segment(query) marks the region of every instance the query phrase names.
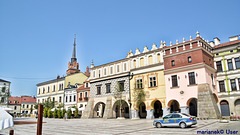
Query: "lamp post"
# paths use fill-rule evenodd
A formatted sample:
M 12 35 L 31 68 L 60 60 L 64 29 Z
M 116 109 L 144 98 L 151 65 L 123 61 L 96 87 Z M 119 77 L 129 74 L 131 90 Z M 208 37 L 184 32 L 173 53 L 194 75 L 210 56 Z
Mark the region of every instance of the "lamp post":
M 131 105 L 132 107 L 131 98 L 131 94 L 130 85 L 130 81 L 133 77 L 133 73 L 131 74 L 130 75 L 130 71 L 128 74 L 129 78 L 129 97 L 128 101 L 130 106 L 129 109 L 129 118 L 131 118 Z

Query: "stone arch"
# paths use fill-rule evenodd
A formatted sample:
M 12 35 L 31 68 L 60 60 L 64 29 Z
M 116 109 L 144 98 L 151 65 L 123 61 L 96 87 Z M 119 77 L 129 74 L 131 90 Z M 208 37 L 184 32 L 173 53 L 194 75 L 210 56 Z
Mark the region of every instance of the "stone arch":
M 162 107 L 162 103 L 158 100 L 155 100 L 151 102 L 151 109 L 153 109 L 153 113 L 155 119 L 156 118 L 162 117 L 163 113 Z
M 217 96 L 214 92 L 213 95 L 213 96 L 217 104 L 219 103 L 219 101 Z
M 99 102 L 95 104 L 93 111 L 93 117 L 98 118 L 102 118 L 104 115 L 105 107 L 105 103 L 103 102 Z
M 230 116 L 229 104 L 227 100 L 221 100 L 220 105 L 221 112 L 222 116 Z
M 170 109 L 170 113 L 175 112 L 181 112 L 180 107 L 180 105 L 178 101 L 173 99 L 168 102 L 168 106 Z
M 138 111 L 139 115 L 139 117 L 142 118 L 146 118 L 147 114 L 146 108 L 146 104 L 143 102 L 141 102 L 138 106 L 139 113 Z
M 197 116 L 197 99 L 193 97 L 194 98 L 190 98 L 187 102 L 187 106 L 189 107 L 189 114 L 193 116 Z
M 129 106 L 127 102 L 123 100 L 117 100 L 114 104 L 112 108 L 113 110 L 113 117 L 118 118 L 118 117 L 122 117 L 129 118 Z M 122 109 L 120 106 L 120 102 L 122 106 Z M 121 112 L 120 109 L 120 107 L 121 108 Z
M 234 103 L 235 111 L 235 115 L 240 115 L 240 99 L 236 99 Z

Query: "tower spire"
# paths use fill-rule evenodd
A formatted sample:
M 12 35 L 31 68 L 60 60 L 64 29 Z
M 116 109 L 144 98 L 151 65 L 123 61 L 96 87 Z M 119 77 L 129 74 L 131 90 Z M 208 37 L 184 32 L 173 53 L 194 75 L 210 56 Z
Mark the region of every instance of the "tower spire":
M 74 34 L 75 37 L 74 38 L 73 51 L 73 52 L 71 60 L 71 64 L 75 61 L 77 61 L 76 56 L 76 34 Z

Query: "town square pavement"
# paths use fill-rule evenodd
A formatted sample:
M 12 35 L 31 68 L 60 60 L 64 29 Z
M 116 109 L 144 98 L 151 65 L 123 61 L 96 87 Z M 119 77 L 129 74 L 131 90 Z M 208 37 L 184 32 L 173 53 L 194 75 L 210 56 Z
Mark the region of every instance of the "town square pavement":
M 184 135 L 201 134 L 208 131 L 216 131 L 215 133 L 221 134 L 220 131 L 223 130 L 226 135 L 228 130 L 234 131 L 238 131 L 238 135 L 240 130 L 240 121 L 230 121 L 230 123 L 219 123 L 217 119 L 209 120 L 198 120 L 198 124 L 189 128 L 182 129 L 180 128 L 155 128 L 153 125 L 153 120 L 143 119 L 130 120 L 130 119 L 121 120 L 113 119 L 102 119 L 98 118 L 92 119 L 68 119 L 68 120 L 49 118 L 44 118 L 43 121 L 47 123 L 43 123 L 43 135 L 102 135 L 148 135 L 163 134 L 170 135 L 168 134 Z M 37 128 L 37 124 L 24 124 L 22 125 L 14 125 L 14 131 L 15 135 L 36 135 Z M 17 118 L 16 120 L 36 121 L 36 118 Z M 0 130 L 0 134 L 8 134 L 10 129 Z

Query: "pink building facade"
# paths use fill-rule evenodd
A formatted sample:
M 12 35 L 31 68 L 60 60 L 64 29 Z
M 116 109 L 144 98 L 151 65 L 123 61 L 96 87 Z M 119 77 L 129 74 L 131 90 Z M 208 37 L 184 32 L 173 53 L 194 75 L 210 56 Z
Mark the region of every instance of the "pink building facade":
M 198 32 L 196 39 L 191 39 L 188 41 L 181 43 L 177 43 L 176 45 L 172 45 L 164 47 L 165 51 L 164 60 L 165 71 L 164 72 L 165 76 L 166 94 L 166 99 L 167 107 L 164 114 L 175 112 L 180 112 L 185 113 L 196 116 L 205 117 L 209 118 L 218 117 L 219 111 L 217 106 L 218 100 L 216 86 L 216 81 L 215 76 L 216 70 L 214 69 L 213 56 L 211 52 L 213 48 L 199 36 Z M 214 110 L 215 116 L 206 116 L 207 112 L 212 112 L 209 110 Z M 202 108 L 207 108 L 202 112 L 201 113 Z M 209 108 L 204 106 L 212 106 Z

